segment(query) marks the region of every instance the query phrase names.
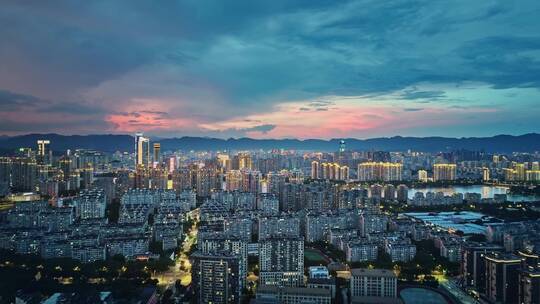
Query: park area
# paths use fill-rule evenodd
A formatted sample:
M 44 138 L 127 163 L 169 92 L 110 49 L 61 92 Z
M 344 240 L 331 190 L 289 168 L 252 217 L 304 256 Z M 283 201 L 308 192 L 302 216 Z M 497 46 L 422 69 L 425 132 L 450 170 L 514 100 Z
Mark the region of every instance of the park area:
M 330 262 L 319 250 L 310 248 L 306 248 L 304 252 L 305 261 L 305 265 L 307 266 L 311 266 L 326 265 Z

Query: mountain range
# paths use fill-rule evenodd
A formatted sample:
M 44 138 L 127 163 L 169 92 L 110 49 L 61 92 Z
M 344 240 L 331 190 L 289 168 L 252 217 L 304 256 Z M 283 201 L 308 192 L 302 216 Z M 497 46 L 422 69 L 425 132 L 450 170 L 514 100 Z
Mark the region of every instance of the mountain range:
M 489 137 L 464 137 L 460 138 L 438 137 L 403 137 L 399 136 L 364 139 L 345 138 L 346 146 L 348 150 L 369 150 L 402 151 L 410 150 L 428 152 L 450 151 L 462 149 L 480 151 L 505 153 L 514 152 L 529 152 L 540 151 L 540 133 L 530 133 L 518 136 L 508 135 L 500 135 Z M 323 140 L 319 139 L 265 139 L 237 138 L 223 139 L 203 137 L 186 137 L 176 138 L 163 138 L 155 139 L 160 142 L 162 151 L 173 150 L 195 151 L 208 150 L 255 150 L 288 149 L 326 151 L 337 151 L 340 139 Z M 30 134 L 10 137 L 6 136 L 0 136 L 0 150 L 9 152 L 21 147 L 35 147 L 37 139 L 47 139 L 51 141 L 50 147 L 54 151 L 60 152 L 69 149 L 93 149 L 108 152 L 123 151 L 132 152 L 134 148 L 134 137 L 130 135 L 114 135 L 110 134 L 98 135 L 71 135 L 49 134 Z

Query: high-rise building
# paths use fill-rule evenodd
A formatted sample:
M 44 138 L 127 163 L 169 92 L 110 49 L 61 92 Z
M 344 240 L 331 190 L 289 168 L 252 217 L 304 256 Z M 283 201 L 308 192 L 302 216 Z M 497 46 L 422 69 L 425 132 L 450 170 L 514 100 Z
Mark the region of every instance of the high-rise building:
M 206 166 L 201 168 L 197 168 L 195 177 L 196 179 L 196 187 L 197 195 L 204 197 L 209 197 L 214 189 L 218 189 L 218 182 L 217 171 L 216 167 L 212 166 Z
M 253 165 L 251 155 L 248 153 L 239 153 L 234 157 L 233 162 L 233 169 L 237 169 L 239 170 L 246 169 L 251 170 Z
M 426 170 L 418 170 L 418 180 L 421 182 L 427 182 L 428 180 L 428 174 Z
M 153 163 L 156 164 L 161 162 L 161 147 L 160 143 L 154 143 L 153 146 Z
M 74 203 L 76 207 L 76 215 L 82 219 L 104 218 L 105 214 L 107 199 L 104 190 L 95 188 L 97 189 L 84 190 L 80 192 L 78 197 L 74 199 Z
M 383 186 L 379 184 L 374 184 L 370 186 L 369 191 L 370 197 L 376 199 L 380 199 L 382 198 L 383 190 Z
M 262 194 L 258 196 L 257 205 L 257 209 L 262 211 L 263 214 L 268 216 L 277 215 L 279 214 L 279 201 L 276 195 L 272 194 Z
M 353 303 L 391 303 L 401 303 L 397 297 L 397 277 L 394 271 L 382 269 L 365 269 L 351 269 L 351 275 L 350 286 L 351 298 Z
M 339 152 L 342 153 L 346 151 L 346 143 L 344 139 L 340 140 L 339 148 Z
M 464 245 L 462 251 L 463 256 L 461 265 L 462 267 L 463 283 L 465 287 L 474 287 L 479 293 L 484 293 L 486 285 L 486 272 L 485 265 L 486 265 L 484 257 L 488 254 L 497 252 L 501 252 L 505 249 L 498 245 L 492 245 L 484 243 L 469 242 Z
M 276 216 L 272 217 L 262 218 L 259 221 L 259 225 L 258 229 L 259 235 L 259 242 L 265 239 L 275 237 L 283 237 L 287 238 L 294 237 L 292 238 L 300 237 L 300 218 L 295 216 Z
M 530 266 L 519 271 L 519 289 L 518 293 L 519 295 L 519 299 L 518 303 L 525 304 L 533 304 L 540 303 L 540 267 L 530 267 Z
M 349 167 L 344 165 L 343 166 L 337 163 L 323 163 L 319 165 L 315 160 L 312 164 L 312 179 L 313 177 L 313 173 L 316 172 L 319 179 L 320 178 L 330 180 L 345 180 L 349 179 Z
M 34 191 L 37 183 L 38 167 L 36 161 L 32 158 L 21 158 L 17 157 L 17 158 L 12 159 L 12 170 L 11 174 L 12 186 L 16 191 L 26 192 L 30 191 Z
M 312 161 L 311 166 L 311 178 L 314 179 L 319 179 L 320 177 L 320 165 L 318 161 Z
M 38 160 L 43 164 L 51 164 L 51 152 L 49 148 L 50 142 L 50 140 L 40 139 L 41 140 L 37 140 L 38 151 L 37 152 Z
M 506 255 L 495 253 L 491 254 L 488 254 L 484 257 L 486 265 L 486 282 L 485 293 L 487 298 L 493 303 L 518 303 L 519 294 L 518 290 L 519 284 L 519 280 L 518 271 L 522 263 L 522 259 L 514 255 Z
M 242 191 L 254 193 L 259 193 L 260 191 L 260 184 L 262 179 L 262 175 L 259 171 L 251 170 L 243 170 L 241 171 L 242 175 L 242 188 L 241 186 Z
M 433 180 L 436 181 L 446 181 L 455 180 L 456 178 L 456 164 L 434 164 L 433 167 Z
M 485 167 L 483 167 L 482 170 L 482 177 L 483 181 L 489 181 L 490 179 L 490 169 Z
M 406 203 L 408 199 L 408 188 L 406 185 L 400 184 L 402 185 L 398 185 L 397 190 L 397 198 L 398 202 L 402 203 Z
M 210 232 L 208 233 L 201 233 L 197 245 L 198 249 L 204 254 L 216 254 L 225 253 L 235 255 L 239 257 L 239 266 L 237 278 L 239 280 L 238 285 L 240 289 L 246 286 L 248 259 L 248 252 L 247 245 L 249 240 L 243 239 L 238 235 L 233 235 L 226 232 Z
M 521 163 L 516 163 L 514 164 L 515 176 L 515 180 L 520 181 L 525 181 L 526 179 L 526 169 L 525 164 Z
M 211 253 L 205 254 L 201 252 L 196 252 L 191 255 L 192 271 L 192 278 L 195 294 L 197 298 L 197 303 L 208 304 L 240 303 L 241 291 L 238 278 L 239 274 L 240 256 L 227 253 Z
M 347 181 L 349 178 L 349 167 L 347 166 L 340 166 L 340 172 L 338 180 L 342 180 Z
M 11 172 L 12 162 L 11 158 L 7 157 L 0 157 L 0 184 L 3 184 L 9 187 L 11 183 Z
M 358 181 L 400 181 L 402 178 L 403 165 L 401 163 L 379 162 L 368 162 L 364 163 L 360 163 L 358 166 Z
M 143 133 L 137 133 L 135 136 L 135 142 L 136 162 L 136 166 L 138 166 L 149 167 L 150 163 L 150 142 L 149 138 L 143 136 Z
M 393 201 L 396 197 L 396 190 L 395 186 L 391 184 L 388 184 L 384 186 L 384 200 L 387 201 Z
M 272 237 L 259 242 L 259 256 L 260 278 L 260 285 L 287 286 L 299 286 L 303 284 L 304 262 L 304 241 L 300 238 L 292 238 Z
M 540 181 L 540 170 L 527 170 L 526 173 L 526 180 L 529 181 L 536 182 Z

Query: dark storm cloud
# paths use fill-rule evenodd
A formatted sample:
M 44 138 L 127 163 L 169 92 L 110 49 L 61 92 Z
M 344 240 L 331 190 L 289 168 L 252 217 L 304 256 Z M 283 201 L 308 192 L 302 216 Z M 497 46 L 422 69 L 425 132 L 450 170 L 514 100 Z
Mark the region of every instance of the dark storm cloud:
M 48 113 L 59 113 L 79 115 L 98 114 L 105 114 L 106 112 L 103 108 L 94 106 L 87 105 L 83 102 L 78 102 L 54 101 L 43 99 L 30 95 L 17 93 L 5 90 L 0 90 L 0 110 L 18 111 L 22 112 L 30 109 Z
M 3 110 L 21 110 L 25 107 L 39 105 L 40 99 L 33 96 L 21 94 L 16 93 L 5 90 L 0 90 L 0 108 Z
M 477 71 L 476 79 L 490 83 L 499 88 L 524 87 L 540 88 L 540 45 L 540 35 L 524 37 L 514 36 L 492 36 L 470 41 L 462 45 L 457 51 L 460 56 L 466 61 L 466 65 Z

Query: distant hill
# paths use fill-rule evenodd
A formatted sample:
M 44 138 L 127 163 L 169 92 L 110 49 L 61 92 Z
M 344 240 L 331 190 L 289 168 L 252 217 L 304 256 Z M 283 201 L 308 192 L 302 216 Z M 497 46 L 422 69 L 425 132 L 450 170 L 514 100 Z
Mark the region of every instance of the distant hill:
M 387 138 L 375 138 L 363 140 L 350 138 L 346 139 L 347 150 L 370 150 L 403 151 L 410 150 L 427 152 L 450 151 L 459 149 L 476 150 L 483 150 L 487 152 L 529 152 L 540 151 L 540 134 L 533 133 L 518 136 L 504 135 L 488 137 L 453 138 L 439 137 L 403 137 L 399 136 Z M 179 138 L 159 138 L 163 150 L 248 150 L 261 149 L 265 150 L 276 149 L 316 150 L 321 151 L 337 151 L 340 139 L 323 140 L 315 139 L 302 140 L 294 139 L 253 139 L 249 138 L 227 139 L 222 139 L 202 137 L 183 137 Z M 132 152 L 134 147 L 134 137 L 129 135 L 72 135 L 68 136 L 56 134 L 30 134 L 13 137 L 1 137 L 0 142 L 0 151 L 11 150 L 21 147 L 35 147 L 37 139 L 50 139 L 52 151 L 62 151 L 79 148 L 88 149 L 94 149 L 107 152 L 122 151 Z
M 92 149 L 109 152 L 120 151 L 133 151 L 134 147 L 134 140 L 132 136 L 126 135 L 79 135 L 68 135 L 70 136 L 55 134 L 29 134 L 27 135 L 17 136 L 0 139 L 0 149 L 6 150 L 9 149 L 16 149 L 22 147 L 29 147 L 36 148 L 36 141 L 39 139 L 47 139 L 51 141 L 51 149 L 54 151 L 64 151 L 68 149 L 75 149 L 79 148 L 84 149 Z

